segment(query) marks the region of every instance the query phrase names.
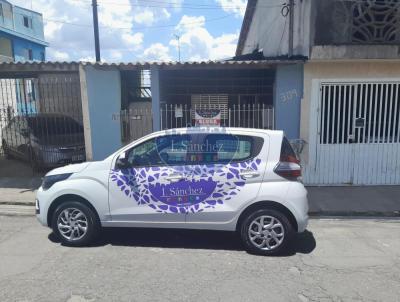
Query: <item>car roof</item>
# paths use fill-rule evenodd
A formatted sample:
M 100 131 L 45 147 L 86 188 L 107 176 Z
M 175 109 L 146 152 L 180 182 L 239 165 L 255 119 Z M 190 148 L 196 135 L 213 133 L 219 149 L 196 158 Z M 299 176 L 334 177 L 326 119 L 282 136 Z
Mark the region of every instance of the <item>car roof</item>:
M 261 129 L 255 128 L 251 128 L 229 127 L 186 127 L 184 128 L 176 128 L 164 130 L 153 133 L 154 134 L 169 134 L 192 133 L 218 134 L 232 133 L 237 134 L 266 134 L 270 136 L 282 136 L 284 131 L 278 130 Z

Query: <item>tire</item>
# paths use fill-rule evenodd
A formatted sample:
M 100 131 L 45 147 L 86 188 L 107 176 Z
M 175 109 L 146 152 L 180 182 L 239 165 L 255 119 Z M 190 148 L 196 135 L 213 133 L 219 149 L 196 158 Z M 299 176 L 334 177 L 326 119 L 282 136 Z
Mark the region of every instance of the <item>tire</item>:
M 61 243 L 67 246 L 87 246 L 94 242 L 94 241 L 99 235 L 101 228 L 100 222 L 95 212 L 90 208 L 81 202 L 73 201 L 67 201 L 58 206 L 52 217 L 52 228 L 55 235 L 60 239 Z M 86 232 L 84 230 L 86 226 Z
M 240 236 L 245 248 L 248 252 L 253 254 L 271 256 L 280 254 L 287 249 L 292 240 L 294 235 L 294 231 L 293 227 L 286 216 L 277 210 L 265 208 L 267 209 L 259 209 L 250 213 L 243 219 L 239 229 L 240 233 Z M 271 225 L 271 221 L 275 227 L 271 228 L 266 228 L 266 226 Z M 260 225 L 265 226 L 260 230 Z M 264 218 L 264 222 L 262 222 L 262 218 Z

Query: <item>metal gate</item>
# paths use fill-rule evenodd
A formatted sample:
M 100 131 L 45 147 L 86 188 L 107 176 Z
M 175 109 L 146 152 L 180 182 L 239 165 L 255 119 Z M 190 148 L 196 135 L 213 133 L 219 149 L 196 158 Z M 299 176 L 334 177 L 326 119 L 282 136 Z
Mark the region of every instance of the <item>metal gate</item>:
M 228 127 L 258 128 L 259 129 L 274 129 L 274 107 L 263 104 L 248 104 L 241 105 L 233 104 L 229 106 L 225 104 L 196 104 L 191 107 L 186 105 L 170 104 L 166 104 L 160 108 L 161 128 L 163 129 L 167 129 L 183 127 L 190 127 L 195 125 L 195 112 L 199 109 L 216 109 L 221 111 L 221 126 Z
M 0 139 L 1 145 L 0 156 L 27 162 L 35 168 L 50 168 L 73 162 L 80 162 L 85 160 L 84 137 L 82 123 L 82 111 L 79 78 L 78 74 L 41 74 L 36 77 L 0 79 Z
M 274 107 L 262 104 L 232 105 L 228 107 L 224 104 L 204 104 L 200 105 L 196 104 L 193 107 L 180 104 L 165 104 L 160 107 L 160 125 L 162 130 L 185 127 L 191 127 L 195 125 L 195 111 L 198 109 L 216 109 L 224 112 L 221 116 L 221 126 L 228 127 L 259 128 L 257 129 L 274 129 Z M 151 107 L 151 103 L 143 103 L 139 106 L 137 102 L 135 106 L 131 106 L 129 110 L 122 110 L 120 114 L 122 141 L 126 144 L 143 136 L 152 132 L 152 123 L 153 119 Z
M 340 83 L 321 83 L 319 89 L 317 132 L 315 144 L 315 151 L 306 170 L 305 180 L 307 184 L 328 185 L 339 185 L 343 184 L 358 185 L 391 185 L 400 184 L 400 82 L 394 81 L 384 81 L 386 82 Z

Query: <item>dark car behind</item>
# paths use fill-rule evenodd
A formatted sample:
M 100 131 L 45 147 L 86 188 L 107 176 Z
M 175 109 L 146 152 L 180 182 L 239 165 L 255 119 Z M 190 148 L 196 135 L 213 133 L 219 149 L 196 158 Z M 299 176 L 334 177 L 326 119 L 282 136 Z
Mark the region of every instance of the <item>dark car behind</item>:
M 53 167 L 73 163 L 85 161 L 84 133 L 82 125 L 72 118 L 68 116 L 56 114 L 33 114 L 35 115 L 19 116 L 14 117 L 6 127 L 2 129 L 2 144 L 6 155 L 11 156 L 30 161 L 39 167 Z

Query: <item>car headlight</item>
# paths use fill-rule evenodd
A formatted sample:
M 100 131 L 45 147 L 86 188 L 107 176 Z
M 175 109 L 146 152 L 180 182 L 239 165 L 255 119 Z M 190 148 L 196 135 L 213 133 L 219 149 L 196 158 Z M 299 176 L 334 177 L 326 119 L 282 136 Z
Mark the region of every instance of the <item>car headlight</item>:
M 51 186 L 60 181 L 66 180 L 68 178 L 73 174 L 71 173 L 64 173 L 66 174 L 61 174 L 46 176 L 43 179 L 42 186 L 43 190 L 46 190 L 50 188 Z

